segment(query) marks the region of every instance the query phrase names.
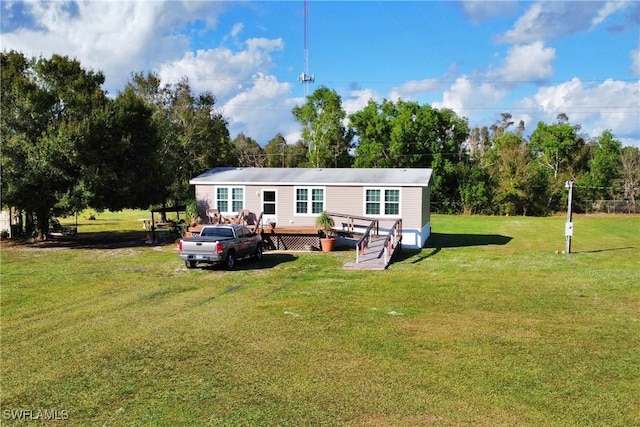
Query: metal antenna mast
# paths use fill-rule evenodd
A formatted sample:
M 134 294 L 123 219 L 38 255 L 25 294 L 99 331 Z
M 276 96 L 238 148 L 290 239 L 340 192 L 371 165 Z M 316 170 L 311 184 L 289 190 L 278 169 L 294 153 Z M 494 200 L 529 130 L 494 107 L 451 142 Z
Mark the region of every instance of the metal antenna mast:
M 315 81 L 315 74 L 309 74 L 308 67 L 308 4 L 308 0 L 305 0 L 304 3 L 304 70 L 301 74 L 298 79 L 303 85 L 305 98 L 308 96 L 308 84 Z

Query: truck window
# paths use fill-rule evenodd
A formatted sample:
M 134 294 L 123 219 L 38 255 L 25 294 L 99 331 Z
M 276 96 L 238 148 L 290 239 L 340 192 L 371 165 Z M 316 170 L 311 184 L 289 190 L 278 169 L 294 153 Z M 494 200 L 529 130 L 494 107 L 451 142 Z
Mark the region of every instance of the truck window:
M 233 238 L 233 230 L 230 228 L 206 227 L 201 231 L 201 236 L 206 237 L 232 238 Z

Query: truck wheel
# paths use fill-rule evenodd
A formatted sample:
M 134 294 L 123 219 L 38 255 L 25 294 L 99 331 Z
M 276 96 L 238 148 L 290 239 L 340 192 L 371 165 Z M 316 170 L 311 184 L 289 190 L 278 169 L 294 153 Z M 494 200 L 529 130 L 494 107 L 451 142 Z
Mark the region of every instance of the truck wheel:
M 191 269 L 196 267 L 196 261 L 192 261 L 186 260 L 185 263 L 186 268 Z
M 232 270 L 234 268 L 236 259 L 235 260 L 235 255 L 233 250 L 230 250 L 227 255 L 225 262 L 226 267 L 228 270 Z
M 263 255 L 263 251 L 262 246 L 263 245 L 259 244 L 256 249 L 255 254 L 254 252 L 255 259 L 259 261 L 262 260 Z

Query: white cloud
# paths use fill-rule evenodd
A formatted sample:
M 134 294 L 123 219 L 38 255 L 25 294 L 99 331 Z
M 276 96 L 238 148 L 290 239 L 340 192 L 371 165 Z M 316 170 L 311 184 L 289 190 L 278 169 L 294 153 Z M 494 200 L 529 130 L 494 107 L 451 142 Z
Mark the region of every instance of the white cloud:
M 238 23 L 234 25 L 231 32 L 231 36 L 236 37 L 237 37 L 242 30 L 243 30 L 244 26 L 242 23 Z
M 509 50 L 506 58 L 500 68 L 489 75 L 489 79 L 504 82 L 525 82 L 541 80 L 550 77 L 553 73 L 552 61 L 556 59 L 555 49 L 549 47 L 545 48 L 542 42 L 535 42 L 530 44 L 513 46 Z
M 225 7 L 224 2 L 189 2 L 129 1 L 115 2 L 82 0 L 73 3 L 54 1 L 30 1 L 23 4 L 26 13 L 30 18 L 31 25 L 2 34 L 2 49 L 15 49 L 28 55 L 49 57 L 55 53 L 78 59 L 85 68 L 103 71 L 107 78 L 106 87 L 111 93 L 122 88 L 132 72 L 146 70 L 168 59 L 180 57 L 189 47 L 189 39 L 175 31 L 195 18 L 204 20 L 208 26 L 214 26 L 219 12 Z
M 596 24 L 601 22 L 614 11 L 606 5 L 601 8 L 601 2 L 546 1 L 533 3 L 529 9 L 517 20 L 512 29 L 497 37 L 497 42 L 512 44 L 526 44 L 538 41 L 556 40 L 577 32 L 588 30 Z
M 591 28 L 594 28 L 600 24 L 605 21 L 605 19 L 617 11 L 622 9 L 628 6 L 624 2 L 618 1 L 610 1 L 605 3 L 598 11 L 597 15 L 592 19 L 591 24 Z
M 425 79 L 423 80 L 412 80 L 405 83 L 398 87 L 392 89 L 389 95 L 391 100 L 396 101 L 399 99 L 411 99 L 423 94 L 431 92 L 444 90 L 446 87 L 440 79 Z
M 618 138 L 630 138 L 640 133 L 640 107 L 638 103 L 640 96 L 640 82 L 628 82 L 609 79 L 597 85 L 589 85 L 576 78 L 570 81 L 554 86 L 541 87 L 533 96 L 525 98 L 516 104 L 516 110 L 523 110 L 539 121 L 554 122 L 558 114 L 563 113 L 569 117 L 571 123 L 582 125 L 582 130 L 592 136 L 599 136 L 605 129 L 611 129 Z
M 247 49 L 235 52 L 227 48 L 219 48 L 194 52 L 187 51 L 181 59 L 160 65 L 158 72 L 162 81 L 168 83 L 177 81 L 186 76 L 195 91 L 209 91 L 215 94 L 220 99 L 225 100 L 232 96 L 239 91 L 241 94 L 245 89 L 245 85 L 252 80 L 255 73 L 268 70 L 271 65 L 271 51 L 282 49 L 283 43 L 281 39 L 274 40 L 262 39 L 251 39 L 246 42 Z
M 468 116 L 474 113 L 481 112 L 502 100 L 506 94 L 506 91 L 493 84 L 487 83 L 474 83 L 469 77 L 464 76 L 457 79 L 443 94 L 442 102 L 435 102 L 431 105 L 436 108 L 448 108 L 453 110 L 460 116 Z
M 638 48 L 630 52 L 631 60 L 631 72 L 636 75 L 640 77 L 640 45 Z
M 294 129 L 300 127 L 292 121 L 291 110 L 295 104 L 289 97 L 292 89 L 290 83 L 278 82 L 275 77 L 262 74 L 252 75 L 251 84 L 246 89 L 236 94 L 222 105 L 222 113 L 230 122 L 229 130 L 232 138 L 241 132 L 257 140 L 263 146 L 278 133 L 285 135 L 291 135 Z M 296 141 L 287 141 L 291 143 Z
M 465 1 L 461 2 L 465 14 L 475 23 L 479 23 L 493 17 L 503 17 L 512 15 L 517 9 L 517 2 L 509 0 L 503 1 Z
M 350 91 L 348 96 L 346 98 L 342 98 L 342 106 L 346 114 L 349 115 L 361 110 L 368 104 L 369 100 L 373 100 L 377 102 L 381 102 L 381 97 L 374 90 L 370 89 L 355 89 Z

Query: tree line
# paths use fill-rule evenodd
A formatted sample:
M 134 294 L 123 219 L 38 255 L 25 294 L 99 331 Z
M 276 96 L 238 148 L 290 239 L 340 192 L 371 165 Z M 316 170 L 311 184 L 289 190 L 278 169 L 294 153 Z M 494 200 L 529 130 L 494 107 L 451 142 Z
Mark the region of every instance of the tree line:
M 446 108 L 439 109 L 409 101 L 371 101 L 361 110 L 346 116 L 339 94 L 323 85 L 306 98 L 305 103 L 292 109 L 292 115 L 301 127 L 301 139 L 292 143 L 278 133 L 263 146 L 242 132 L 231 140 L 226 119 L 216 110 L 216 97 L 210 92 L 195 94 L 186 78 L 174 84 L 162 84 L 156 73 L 133 73 L 124 89 L 111 99 L 102 88 L 106 78 L 102 73 L 84 69 L 77 60 L 62 56 L 30 58 L 17 51 L 1 52 L 1 114 L 0 118 L 2 193 L 2 205 L 22 210 L 33 230 L 46 234 L 51 216 L 69 215 L 87 208 L 114 210 L 189 203 L 194 194 L 188 180 L 216 166 L 269 167 L 371 167 L 434 168 L 435 182 L 431 193 L 435 212 L 528 215 L 545 215 L 566 208 L 565 181 L 575 181 L 578 199 L 628 199 L 634 202 L 640 193 L 640 153 L 636 147 L 623 147 L 610 130 L 595 138 L 588 137 L 562 113 L 553 124 L 539 123 L 528 139 L 524 137 L 524 122 L 514 126 L 509 113 L 503 113 L 497 122 L 484 128 L 470 128 L 467 119 Z

